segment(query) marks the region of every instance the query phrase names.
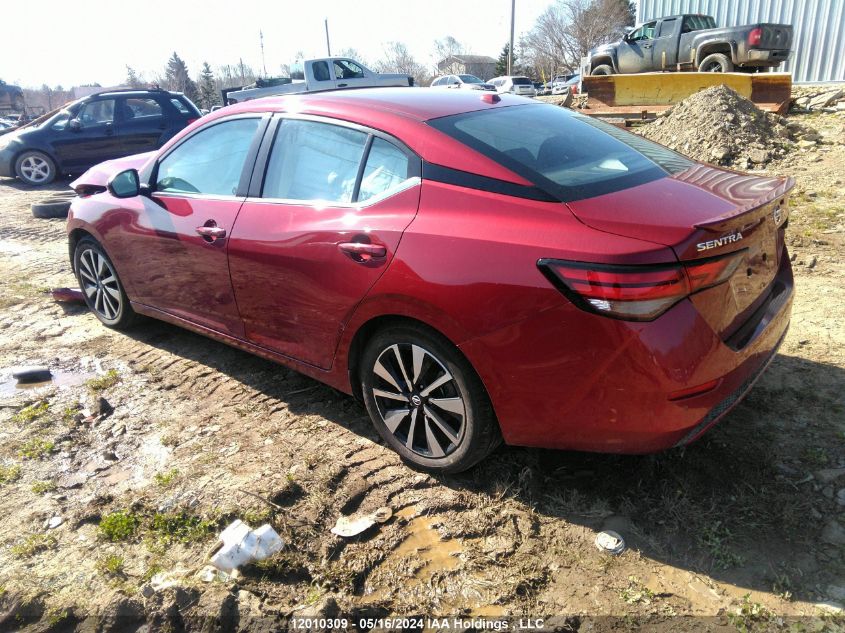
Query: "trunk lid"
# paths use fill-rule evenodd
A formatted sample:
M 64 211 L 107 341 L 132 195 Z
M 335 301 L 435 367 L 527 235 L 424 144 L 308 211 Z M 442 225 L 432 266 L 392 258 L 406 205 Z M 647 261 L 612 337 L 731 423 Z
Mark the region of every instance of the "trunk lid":
M 764 302 L 777 272 L 783 250 L 783 233 L 788 214 L 786 196 L 794 183 L 793 179 L 768 178 L 728 171 L 703 165 L 696 165 L 680 173 L 628 189 L 596 197 L 568 203 L 575 216 L 588 226 L 606 232 L 644 240 L 671 247 L 680 261 L 689 262 L 736 253 L 741 260 L 733 275 L 727 282 L 694 294 L 691 299 L 703 317 L 723 338 L 727 338 Z

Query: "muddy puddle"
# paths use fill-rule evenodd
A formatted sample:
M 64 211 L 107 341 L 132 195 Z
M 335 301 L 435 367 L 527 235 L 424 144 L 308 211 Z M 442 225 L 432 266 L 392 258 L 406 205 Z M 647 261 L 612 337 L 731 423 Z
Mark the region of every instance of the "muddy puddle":
M 19 382 L 13 378 L 8 379 L 0 383 L 0 397 L 11 396 L 24 392 L 50 386 L 59 387 L 70 387 L 79 386 L 96 376 L 96 373 L 90 372 L 58 371 L 53 371 L 51 380 L 36 382 Z

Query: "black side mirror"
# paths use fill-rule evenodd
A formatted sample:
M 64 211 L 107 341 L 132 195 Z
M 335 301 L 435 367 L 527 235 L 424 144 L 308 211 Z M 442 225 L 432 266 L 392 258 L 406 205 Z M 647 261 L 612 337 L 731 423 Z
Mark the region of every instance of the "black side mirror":
M 78 131 L 82 129 L 82 122 L 77 118 L 73 118 L 68 123 L 68 128 L 72 131 Z
M 121 199 L 134 197 L 139 195 L 141 189 L 138 171 L 135 169 L 128 169 L 117 174 L 110 179 L 107 186 L 109 193 L 115 197 Z

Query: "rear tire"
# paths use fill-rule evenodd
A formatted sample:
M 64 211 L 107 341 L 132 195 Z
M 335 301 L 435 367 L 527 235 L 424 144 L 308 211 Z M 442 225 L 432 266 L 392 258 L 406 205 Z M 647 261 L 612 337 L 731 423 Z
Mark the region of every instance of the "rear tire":
M 720 72 L 725 73 L 734 71 L 734 65 L 731 59 L 723 53 L 715 53 L 705 57 L 699 65 L 699 72 Z
M 467 470 L 490 454 L 501 442 L 501 434 L 488 396 L 479 378 L 463 355 L 446 339 L 424 327 L 412 324 L 404 324 L 385 328 L 374 336 L 366 346 L 360 366 L 360 377 L 365 404 L 375 427 L 387 444 L 412 466 L 432 473 L 447 474 Z
M 33 150 L 22 153 L 15 161 L 15 172 L 18 178 L 27 184 L 35 186 L 45 185 L 50 183 L 56 178 L 57 170 L 55 163 L 50 157 L 42 152 Z
M 131 307 L 129 300 L 112 263 L 100 245 L 92 237 L 83 237 L 77 244 L 74 253 L 74 270 L 86 303 L 89 308 L 102 323 L 108 327 L 120 330 L 127 329 L 132 326 L 136 319 L 136 314 Z
M 606 76 L 615 74 L 613 67 L 607 64 L 602 64 L 593 69 L 591 73 L 592 76 Z

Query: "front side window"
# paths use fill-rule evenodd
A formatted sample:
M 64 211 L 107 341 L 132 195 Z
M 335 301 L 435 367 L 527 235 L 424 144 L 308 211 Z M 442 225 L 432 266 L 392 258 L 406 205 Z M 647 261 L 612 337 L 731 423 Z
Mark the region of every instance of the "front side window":
M 408 178 L 409 168 L 408 156 L 393 144 L 375 136 L 369 152 L 360 187 L 358 198 L 359 202 L 368 200 L 394 188 L 403 182 Z
M 199 193 L 215 195 L 236 195 L 244 163 L 260 121 L 258 118 L 246 118 L 221 122 L 204 129 L 190 137 L 164 158 L 159 165 L 156 180 L 156 190 L 162 192 Z
M 279 127 L 271 152 L 262 193 L 262 197 L 291 200 L 347 203 L 352 202 L 356 180 L 368 135 L 362 132 L 326 123 L 289 119 L 283 121 Z
M 668 149 L 602 122 L 549 105 L 531 105 L 484 110 L 429 120 L 430 125 L 520 174 L 559 199 L 568 201 L 595 196 L 648 182 L 685 169 L 692 165 L 691 161 Z
M 113 122 L 114 119 L 115 99 L 104 99 L 90 102 L 83 107 L 78 116 L 83 126 L 91 126 L 102 125 Z
M 656 20 L 642 25 L 641 27 L 632 32 L 629 37 L 629 41 L 634 41 L 649 40 L 654 38 L 654 34 L 656 27 Z
M 335 74 L 337 79 L 346 79 L 363 78 L 364 74 L 363 69 L 358 65 L 348 60 L 337 60 L 334 62 Z
M 68 123 L 71 117 L 70 113 L 64 112 L 55 117 L 52 121 L 50 126 L 52 130 L 59 131 L 66 129 Z

